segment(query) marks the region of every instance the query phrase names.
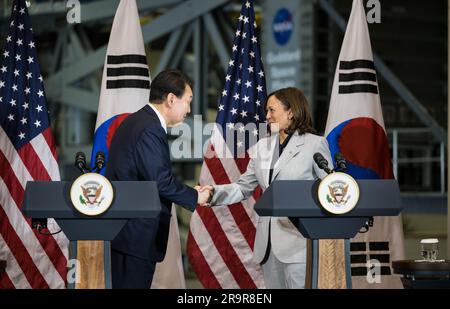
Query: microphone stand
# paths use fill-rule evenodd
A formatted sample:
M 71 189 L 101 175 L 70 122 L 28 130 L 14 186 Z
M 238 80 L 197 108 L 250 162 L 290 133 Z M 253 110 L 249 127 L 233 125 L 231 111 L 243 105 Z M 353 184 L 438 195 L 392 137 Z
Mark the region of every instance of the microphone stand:
M 86 164 L 86 160 L 85 155 L 83 152 L 79 152 L 76 154 L 75 161 L 75 166 L 79 169 L 82 174 L 91 173 L 99 173 L 105 165 L 105 154 L 101 151 L 100 151 L 96 153 L 95 166 L 92 168 L 87 167 Z

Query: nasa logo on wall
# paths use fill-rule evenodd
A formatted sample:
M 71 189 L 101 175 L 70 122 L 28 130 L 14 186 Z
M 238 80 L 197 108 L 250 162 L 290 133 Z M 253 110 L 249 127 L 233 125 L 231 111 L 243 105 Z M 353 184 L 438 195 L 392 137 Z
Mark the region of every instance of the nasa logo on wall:
M 97 173 L 86 173 L 76 179 L 71 186 L 70 195 L 72 203 L 76 210 L 85 215 L 92 216 L 96 216 L 101 214 L 108 210 L 112 203 L 114 195 L 114 192 L 111 184 L 107 178 Z
M 340 172 L 337 172 L 330 174 L 323 178 L 319 185 L 318 194 L 319 201 L 324 210 L 331 214 L 340 215 L 345 214 L 354 209 L 359 200 L 359 186 L 353 177 L 347 174 Z
M 285 8 L 280 8 L 277 12 L 274 17 L 272 25 L 272 29 L 275 40 L 278 44 L 278 45 L 282 46 L 288 43 L 291 37 L 294 28 L 293 19 L 291 14 L 289 10 Z

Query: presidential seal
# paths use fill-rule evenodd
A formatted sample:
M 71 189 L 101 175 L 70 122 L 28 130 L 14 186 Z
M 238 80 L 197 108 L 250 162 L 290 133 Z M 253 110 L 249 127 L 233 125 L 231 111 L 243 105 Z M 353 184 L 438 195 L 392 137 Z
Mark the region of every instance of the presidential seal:
M 110 206 L 112 202 L 114 194 L 112 186 L 108 179 L 101 175 L 96 173 L 86 173 L 77 178 L 72 184 L 70 192 L 71 200 L 76 210 L 85 215 L 92 216 L 96 216 L 105 212 Z
M 320 182 L 318 190 L 318 199 L 323 209 L 329 213 L 339 215 L 348 213 L 355 207 L 359 199 L 359 186 L 353 177 L 345 173 L 337 172 L 328 175 Z

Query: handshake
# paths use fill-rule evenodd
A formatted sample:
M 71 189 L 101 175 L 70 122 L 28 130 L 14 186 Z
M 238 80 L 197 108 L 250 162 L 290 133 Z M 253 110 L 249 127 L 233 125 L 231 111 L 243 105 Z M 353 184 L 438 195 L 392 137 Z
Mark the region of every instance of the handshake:
M 210 202 L 212 198 L 214 193 L 214 187 L 209 185 L 199 186 L 200 185 L 194 187 L 194 189 L 196 189 L 198 193 L 198 199 L 197 203 L 201 206 L 205 207 L 209 207 L 210 206 Z

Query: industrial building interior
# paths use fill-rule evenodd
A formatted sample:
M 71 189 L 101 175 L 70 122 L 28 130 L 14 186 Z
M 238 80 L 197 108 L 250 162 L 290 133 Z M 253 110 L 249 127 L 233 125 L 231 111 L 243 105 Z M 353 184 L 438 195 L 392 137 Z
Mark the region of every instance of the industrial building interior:
M 381 22 L 369 24 L 372 47 L 376 60 L 383 114 L 391 150 L 394 173 L 400 185 L 402 196 L 406 258 L 414 259 L 419 257 L 419 239 L 431 237 L 440 239 L 440 258 L 448 258 L 447 229 L 448 83 L 448 2 L 444 0 L 423 2 L 419 1 L 390 0 L 381 2 Z M 62 180 L 70 180 L 79 175 L 73 163 L 76 152 L 83 151 L 90 159 L 105 54 L 112 22 L 119 0 L 81 1 L 81 23 L 70 24 L 65 20 L 69 9 L 64 0 L 35 1 L 30 1 L 29 11 L 34 32 L 58 154 Z M 202 115 L 204 121 L 215 122 L 218 98 L 222 90 L 234 35 L 234 29 L 241 6 L 240 0 L 137 0 L 149 68 L 152 77 L 165 68 L 178 68 L 186 72 L 195 82 L 191 116 L 186 122 L 194 127 L 193 115 Z M 291 0 L 299 11 L 301 31 L 297 38 L 301 52 L 300 77 L 294 85 L 303 89 L 312 106 L 315 127 L 320 134 L 324 133 L 335 70 L 345 27 L 343 23 L 349 17 L 352 0 Z M 192 186 L 198 182 L 202 159 L 177 159 L 173 158 L 173 171 L 180 180 Z M 254 5 L 261 36 L 270 30 L 270 0 L 255 0 Z M 0 38 L 6 37 L 12 0 L 1 0 L 0 5 Z M 182 247 L 184 251 L 189 225 L 190 213 L 179 206 L 178 213 Z M 186 259 L 184 265 L 188 287 L 200 287 Z M 262 42 L 263 63 L 270 47 Z M 268 82 L 268 92 L 273 90 Z M 1 39 L 0 51 L 4 43 Z

